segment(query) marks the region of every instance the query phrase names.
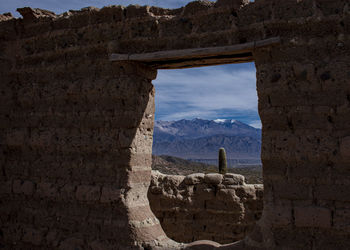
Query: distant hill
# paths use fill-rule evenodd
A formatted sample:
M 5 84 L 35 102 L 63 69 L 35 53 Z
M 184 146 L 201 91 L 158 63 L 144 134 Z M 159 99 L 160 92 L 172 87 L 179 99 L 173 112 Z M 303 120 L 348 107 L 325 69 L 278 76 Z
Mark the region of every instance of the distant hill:
M 153 154 L 158 155 L 168 155 L 182 158 L 195 160 L 216 165 L 217 154 L 220 147 L 224 147 L 226 151 L 229 161 L 241 161 L 248 164 L 251 163 L 256 164 L 260 163 L 261 134 L 261 130 L 250 126 L 244 123 L 234 120 L 210 120 L 195 119 L 191 120 L 167 121 L 156 121 L 154 127 Z
M 164 155 L 160 156 L 152 155 L 152 169 L 157 170 L 164 174 L 179 175 L 188 175 L 194 173 L 209 173 L 218 172 L 218 168 L 217 166 L 194 162 L 183 159 L 176 157 Z M 247 183 L 262 183 L 262 169 L 260 165 L 252 165 L 248 166 L 239 168 L 232 168 L 228 169 L 228 172 L 244 175 L 246 178 Z
M 212 165 L 205 164 L 203 163 L 193 162 L 180 158 L 171 156 L 163 155 L 160 156 L 152 155 L 152 168 L 153 170 L 157 170 L 165 174 L 180 175 L 188 175 L 194 173 L 204 173 L 217 172 L 217 167 Z

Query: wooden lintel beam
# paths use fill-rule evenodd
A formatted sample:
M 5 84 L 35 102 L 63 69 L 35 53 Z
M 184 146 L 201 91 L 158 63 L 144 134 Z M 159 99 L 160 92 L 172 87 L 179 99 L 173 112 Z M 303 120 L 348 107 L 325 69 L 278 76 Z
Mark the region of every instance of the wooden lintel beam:
M 154 52 L 135 54 L 110 54 L 110 61 L 137 61 L 146 63 L 158 68 L 165 68 L 161 65 L 167 65 L 166 68 L 179 68 L 181 64 L 190 65 L 188 61 L 191 61 L 198 66 L 202 63 L 195 63 L 195 61 L 203 61 L 204 65 L 213 65 L 223 63 L 229 63 L 230 59 L 234 63 L 236 57 L 240 61 L 252 61 L 252 56 L 251 52 L 258 48 L 275 45 L 280 43 L 280 37 L 274 37 L 268 39 L 241 44 L 217 47 L 197 48 L 193 49 L 171 50 Z M 174 63 L 173 67 L 170 65 Z M 247 56 L 246 60 L 243 59 Z
M 233 60 L 227 61 L 214 61 L 210 62 L 206 61 L 190 61 L 181 63 L 163 64 L 150 64 L 153 68 L 162 69 L 178 69 L 189 68 L 200 67 L 211 66 L 227 64 L 231 64 L 244 63 L 251 62 L 253 61 L 252 57 L 251 59 L 248 59 L 244 58 L 244 59 L 232 61 Z
M 236 63 L 250 62 L 254 60 L 252 54 L 250 53 L 245 53 L 243 54 L 233 55 L 221 56 L 201 58 L 194 58 L 178 60 L 160 61 L 144 62 L 147 64 L 155 68 L 160 69 L 172 69 L 189 68 L 194 67 L 209 66 L 225 64 Z

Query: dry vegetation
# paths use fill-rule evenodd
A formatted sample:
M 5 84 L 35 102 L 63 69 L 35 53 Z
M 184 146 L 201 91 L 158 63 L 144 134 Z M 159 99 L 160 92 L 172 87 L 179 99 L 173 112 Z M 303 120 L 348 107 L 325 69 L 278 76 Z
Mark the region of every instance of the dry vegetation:
M 158 156 L 152 155 L 152 169 L 157 170 L 164 174 L 181 175 L 188 175 L 194 173 L 211 173 L 218 172 L 218 167 L 213 165 L 189 161 L 184 159 L 171 156 L 167 156 L 163 155 L 162 156 Z M 232 168 L 228 168 L 228 172 L 233 173 L 244 175 L 247 183 L 262 183 L 262 169 L 260 165 L 252 165 L 250 166 L 244 166 Z

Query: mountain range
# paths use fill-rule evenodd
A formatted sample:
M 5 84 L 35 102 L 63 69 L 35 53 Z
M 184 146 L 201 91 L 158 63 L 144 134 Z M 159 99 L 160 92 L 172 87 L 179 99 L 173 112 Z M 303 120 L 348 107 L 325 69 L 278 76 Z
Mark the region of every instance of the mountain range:
M 168 155 L 212 164 L 216 164 L 217 160 L 218 151 L 220 147 L 224 147 L 226 151 L 228 160 L 231 165 L 236 162 L 247 163 L 253 163 L 255 164 L 260 162 L 261 134 L 261 130 L 250 126 L 240 121 L 220 119 L 214 120 L 204 120 L 199 118 L 191 120 L 167 121 L 155 121 L 154 129 L 153 150 L 153 155 Z

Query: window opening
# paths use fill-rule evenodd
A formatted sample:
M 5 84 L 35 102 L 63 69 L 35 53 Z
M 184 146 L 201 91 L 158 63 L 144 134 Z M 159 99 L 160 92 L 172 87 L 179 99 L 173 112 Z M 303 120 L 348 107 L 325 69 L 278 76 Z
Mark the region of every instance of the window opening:
M 150 204 L 153 211 L 160 221 L 164 230 L 169 237 L 179 242 L 188 242 L 205 239 L 223 243 L 227 243 L 242 239 L 260 217 L 262 210 L 262 185 L 252 185 L 256 189 L 251 202 L 255 205 L 248 214 L 244 211 L 247 204 L 242 204 L 239 195 L 246 195 L 244 187 L 257 183 L 262 183 L 260 154 L 261 142 L 261 124 L 257 109 L 256 76 L 254 63 L 245 63 L 185 69 L 169 70 L 159 70 L 157 78 L 153 83 L 156 90 L 155 103 L 156 109 L 155 116 L 152 169 L 160 172 L 153 171 L 149 195 Z M 220 147 L 224 147 L 227 155 L 228 175 L 212 174 L 218 172 L 218 152 Z M 246 185 L 242 177 L 230 173 L 246 175 Z M 234 186 L 243 190 L 238 196 Z M 232 232 L 223 234 L 221 230 Z

